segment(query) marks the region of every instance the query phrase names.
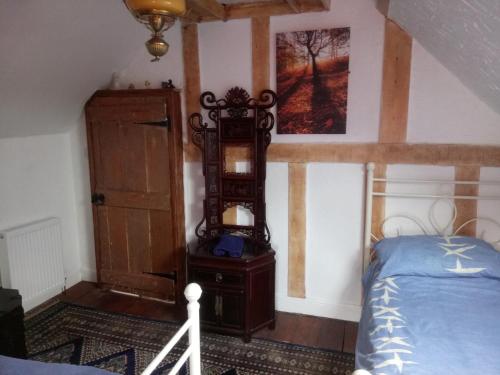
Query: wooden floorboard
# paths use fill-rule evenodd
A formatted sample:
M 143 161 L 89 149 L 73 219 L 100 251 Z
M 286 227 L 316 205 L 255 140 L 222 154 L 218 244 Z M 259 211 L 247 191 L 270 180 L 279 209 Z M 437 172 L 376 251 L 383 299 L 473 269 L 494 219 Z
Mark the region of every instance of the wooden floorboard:
M 276 328 L 274 330 L 264 329 L 254 334 L 254 337 L 325 349 L 354 353 L 357 330 L 357 323 L 305 315 L 282 312 L 277 312 Z M 62 293 L 58 298 L 63 301 L 97 309 L 103 311 L 115 313 L 122 313 L 139 316 L 150 319 L 180 322 L 184 320 L 186 315 L 184 305 L 181 310 L 172 305 L 156 301 L 119 294 L 98 288 L 95 283 L 81 282 Z

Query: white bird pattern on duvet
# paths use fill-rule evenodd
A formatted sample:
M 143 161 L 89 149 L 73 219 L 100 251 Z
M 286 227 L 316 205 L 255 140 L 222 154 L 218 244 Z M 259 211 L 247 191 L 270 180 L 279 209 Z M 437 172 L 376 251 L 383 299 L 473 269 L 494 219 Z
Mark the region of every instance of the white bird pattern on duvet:
M 381 337 L 374 340 L 375 341 L 382 341 L 382 343 L 375 348 L 377 349 L 381 349 L 386 346 L 391 344 L 395 344 L 403 346 L 411 347 L 413 346 L 404 341 L 404 340 L 408 338 L 404 337 L 399 337 L 395 336 L 397 337 Z
M 391 334 L 394 332 L 394 329 L 404 328 L 407 326 L 399 325 L 395 325 L 391 322 L 394 320 L 405 322 L 401 319 L 397 317 L 387 316 L 389 317 L 379 317 L 375 319 L 377 319 L 386 318 L 387 322 L 386 324 L 382 325 L 377 325 L 373 330 L 369 332 L 370 337 L 371 336 L 380 331 L 384 329 Z
M 387 285 L 395 289 L 399 289 L 398 285 L 395 282 L 396 278 L 392 277 L 387 277 L 380 281 L 378 282 L 373 285 L 373 288 L 378 288 L 383 287 L 381 286 Z M 377 289 L 373 289 L 375 290 Z
M 391 300 L 399 300 L 399 298 L 393 297 L 392 298 L 389 294 L 390 290 L 386 289 L 385 288 L 383 295 L 379 297 L 375 297 L 370 300 L 370 303 L 381 300 L 382 301 L 387 305 L 389 304 Z
M 386 314 L 393 314 L 397 316 L 397 317 L 401 317 L 401 314 L 398 312 L 399 308 L 400 307 L 392 307 L 377 305 L 372 306 L 380 310 L 376 312 L 372 315 L 375 317 L 377 317 Z
M 396 367 L 401 375 L 403 370 L 403 366 L 406 364 L 417 364 L 416 362 L 412 361 L 406 361 L 402 360 L 398 354 L 399 353 L 394 353 L 394 358 L 390 359 L 384 361 L 379 364 L 375 365 L 375 369 L 382 368 L 389 366 L 396 366 Z
M 398 336 L 392 337 L 393 332 L 397 329 L 401 329 L 406 328 L 404 317 L 399 311 L 399 307 L 395 306 L 389 306 L 392 302 L 400 300 L 393 295 L 397 295 L 400 288 L 396 283 L 397 277 L 387 277 L 375 283 L 371 290 L 375 292 L 382 292 L 382 294 L 374 296 L 370 299 L 369 303 L 375 311 L 372 315 L 372 319 L 385 321 L 385 324 L 378 324 L 368 334 L 372 336 L 381 331 L 386 332 L 388 336 L 380 337 L 375 339 L 376 344 L 373 351 L 370 355 L 376 356 L 383 355 L 375 364 L 371 371 L 379 375 L 384 373 L 376 371 L 378 369 L 384 369 L 388 370 L 393 366 L 395 371 L 402 372 L 404 364 L 416 364 L 416 362 L 401 358 L 400 355 L 413 355 L 412 351 L 407 349 L 413 346 L 407 342 L 407 337 Z M 388 354 L 391 354 L 395 357 L 384 360 Z
M 473 246 L 468 246 L 460 247 L 456 249 L 452 249 L 448 248 L 445 246 L 440 246 L 440 248 L 447 252 L 443 255 L 446 256 L 453 255 L 471 260 L 472 260 L 472 258 L 463 254 L 466 251 L 472 249 L 476 247 L 475 245 L 471 245 Z
M 456 267 L 454 268 L 446 268 L 448 271 L 460 274 L 471 274 L 480 272 L 486 269 L 487 268 L 467 268 L 463 267 L 461 263 L 459 258 L 457 258 L 456 261 Z

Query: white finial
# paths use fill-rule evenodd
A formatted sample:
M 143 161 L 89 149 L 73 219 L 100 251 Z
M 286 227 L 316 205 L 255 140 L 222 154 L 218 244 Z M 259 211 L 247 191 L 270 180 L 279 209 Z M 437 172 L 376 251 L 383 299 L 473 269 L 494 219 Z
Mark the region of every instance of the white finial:
M 195 283 L 190 283 L 185 289 L 184 294 L 186 298 L 190 303 L 198 301 L 202 294 L 202 290 L 200 286 L 199 285 Z

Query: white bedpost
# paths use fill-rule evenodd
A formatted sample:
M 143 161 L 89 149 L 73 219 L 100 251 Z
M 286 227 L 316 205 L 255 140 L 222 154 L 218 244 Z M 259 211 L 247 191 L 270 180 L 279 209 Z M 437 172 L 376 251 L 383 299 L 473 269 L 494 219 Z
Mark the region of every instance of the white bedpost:
M 188 302 L 187 311 L 188 309 L 188 319 L 192 320 L 192 324 L 189 330 L 189 343 L 192 348 L 192 352 L 189 358 L 190 371 L 190 375 L 201 375 L 201 366 L 200 343 L 200 326 L 199 313 L 200 305 L 198 301 L 202 293 L 201 287 L 195 283 L 190 283 L 185 289 L 184 294 Z
M 373 184 L 375 164 L 373 162 L 369 162 L 366 166 L 366 198 L 364 231 L 363 254 L 363 271 L 367 271 L 366 270 L 370 262 L 370 252 L 371 236 L 372 214 L 373 192 Z

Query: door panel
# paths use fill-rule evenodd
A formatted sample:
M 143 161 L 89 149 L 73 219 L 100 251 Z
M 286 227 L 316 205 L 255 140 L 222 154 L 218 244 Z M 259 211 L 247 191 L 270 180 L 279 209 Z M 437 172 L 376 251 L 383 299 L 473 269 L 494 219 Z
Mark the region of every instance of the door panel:
M 221 327 L 234 328 L 238 329 L 243 327 L 243 312 L 245 311 L 244 306 L 244 292 L 241 290 L 234 291 L 226 290 L 221 290 L 220 295 L 222 300 L 221 305 Z
M 163 120 L 167 115 L 165 100 L 150 103 L 119 105 L 116 98 L 102 106 L 91 106 L 87 108 L 92 143 L 89 149 L 93 163 L 93 193 L 104 194 L 104 205 L 95 206 L 96 234 L 97 259 L 100 281 L 114 288 L 163 299 L 172 299 L 175 294 L 173 281 L 150 273 L 170 273 L 177 270 L 177 263 L 174 241 L 171 184 L 169 138 L 171 134 L 168 129 L 139 124 L 139 122 Z
M 216 312 L 216 303 L 218 296 L 217 290 L 204 287 L 202 295 L 200 298 L 200 320 L 203 324 L 218 325 L 218 316 Z

